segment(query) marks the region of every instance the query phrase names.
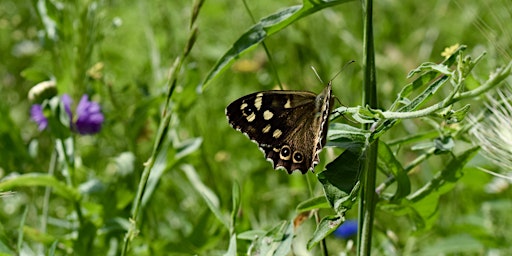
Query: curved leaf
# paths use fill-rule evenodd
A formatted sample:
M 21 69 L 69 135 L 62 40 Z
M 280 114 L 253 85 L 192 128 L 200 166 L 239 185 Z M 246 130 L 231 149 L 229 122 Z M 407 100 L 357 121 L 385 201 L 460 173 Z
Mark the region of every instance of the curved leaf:
M 54 193 L 67 199 L 71 200 L 76 201 L 80 200 L 81 196 L 77 189 L 70 187 L 63 182 L 58 180 L 53 176 L 47 174 L 39 173 L 31 173 L 5 179 L 0 183 L 0 191 L 5 191 L 20 187 L 25 187 L 44 186 L 51 187 Z
M 292 6 L 278 12 L 270 15 L 262 19 L 256 24 L 238 38 L 233 45 L 217 62 L 200 85 L 200 88 L 204 89 L 210 81 L 222 72 L 241 55 L 261 42 L 268 37 L 283 29 L 294 22 L 302 18 L 325 8 L 352 1 L 354 0 L 322 0 L 318 1 L 308 0 L 304 0 L 303 5 Z

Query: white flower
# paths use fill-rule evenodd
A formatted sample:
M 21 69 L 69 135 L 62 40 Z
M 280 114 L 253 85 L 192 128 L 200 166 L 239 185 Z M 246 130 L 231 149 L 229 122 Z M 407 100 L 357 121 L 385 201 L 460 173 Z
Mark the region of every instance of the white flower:
M 470 132 L 476 139 L 475 143 L 482 148 L 481 153 L 482 155 L 497 165 L 507 170 L 512 170 L 512 93 L 509 88 L 502 90 L 498 90 L 497 97 L 488 96 L 488 102 L 486 103 L 487 111 L 485 111 L 481 120 L 472 119 L 474 125 L 471 129 Z
M 474 143 L 481 147 L 480 154 L 501 168 L 501 174 L 480 168 L 483 171 L 495 176 L 494 180 L 485 186 L 486 193 L 500 193 L 506 189 L 512 181 L 512 90 L 508 87 L 497 91 L 497 97 L 488 94 L 488 102 L 486 102 L 486 111 L 484 111 L 480 118 L 471 118 L 473 125 L 469 133 L 475 137 Z

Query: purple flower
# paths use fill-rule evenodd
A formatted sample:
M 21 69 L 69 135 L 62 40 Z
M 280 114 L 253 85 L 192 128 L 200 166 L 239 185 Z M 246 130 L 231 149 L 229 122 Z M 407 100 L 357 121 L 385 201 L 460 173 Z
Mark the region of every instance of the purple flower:
M 77 131 L 81 134 L 93 134 L 99 132 L 101 128 L 104 118 L 103 114 L 101 113 L 101 109 L 98 103 L 94 102 L 88 100 L 88 95 L 83 95 L 78 105 L 76 110 L 77 118 L 75 125 Z
M 38 128 L 40 131 L 44 130 L 47 126 L 48 125 L 48 121 L 46 117 L 44 115 L 42 106 L 38 104 L 33 104 L 30 111 L 31 113 L 31 118 L 38 124 Z
M 69 95 L 65 94 L 61 96 L 61 100 L 64 106 L 65 110 L 69 117 L 73 131 L 83 135 L 88 134 L 94 134 L 100 131 L 104 118 L 103 114 L 101 112 L 101 108 L 99 104 L 95 102 L 89 101 L 87 95 L 83 95 L 76 109 L 76 114 L 77 118 L 73 120 L 73 114 L 71 110 L 72 99 Z M 48 120 L 43 111 L 43 106 L 39 104 L 34 104 L 31 108 L 31 117 L 38 125 L 38 130 L 44 130 L 48 125 Z
M 358 224 L 356 220 L 347 220 L 334 231 L 334 236 L 338 237 L 339 238 L 348 239 L 357 234 Z

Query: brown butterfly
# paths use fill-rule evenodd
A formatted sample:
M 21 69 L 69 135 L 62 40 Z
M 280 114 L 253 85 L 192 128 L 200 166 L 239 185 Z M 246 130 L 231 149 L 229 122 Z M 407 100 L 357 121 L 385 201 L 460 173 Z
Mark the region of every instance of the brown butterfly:
M 267 159 L 273 163 L 274 169 L 285 169 L 290 175 L 294 170 L 298 170 L 305 174 L 309 170 L 313 170 L 319 161 L 318 155 L 325 143 L 329 116 L 333 103 L 331 82 L 329 82 L 325 89 L 318 95 L 312 92 L 306 91 L 276 90 L 257 92 L 241 97 L 230 104 L 226 109 L 226 115 L 231 126 L 235 129 L 245 134 L 252 140 L 257 143 Z

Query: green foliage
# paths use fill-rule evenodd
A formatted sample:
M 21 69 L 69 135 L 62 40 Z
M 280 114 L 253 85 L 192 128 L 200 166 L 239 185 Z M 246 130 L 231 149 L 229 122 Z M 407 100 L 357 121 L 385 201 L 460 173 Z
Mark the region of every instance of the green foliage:
M 482 95 L 493 91 L 509 78 L 512 34 L 506 21 L 512 16 L 505 1 L 479 2 L 376 1 L 374 29 L 379 109 L 361 105 L 363 42 L 361 2 L 344 0 L 304 0 L 302 4 L 269 1 L 246 4 L 258 21 L 254 23 L 242 3 L 230 1 L 45 1 L 0 1 L 0 89 L 3 99 L 0 105 L 0 255 L 245 255 L 288 255 L 353 254 L 349 244 L 332 234 L 347 218 L 356 218 L 359 192 L 376 195 L 376 214 L 373 234 L 372 252 L 384 255 L 511 254 L 510 187 L 492 193 L 485 190 L 496 183 L 477 167 L 500 169 L 481 157 L 468 132 L 474 124 L 468 119 L 484 108 Z M 230 128 L 223 115 L 226 104 L 246 93 L 274 88 L 280 79 L 286 89 L 321 91 L 309 66 L 316 66 L 321 78 L 329 78 L 351 59 L 357 60 L 332 82 L 334 93 L 342 104 L 332 111 L 327 144 L 315 173 L 289 175 L 281 171 L 273 171 L 254 144 Z M 101 104 L 106 121 L 100 134 L 81 136 L 69 132 L 69 117 L 57 96 L 67 93 L 77 102 L 84 93 Z M 29 90 L 37 83 L 55 80 L 56 89 L 40 99 L 51 127 L 41 132 L 30 118 Z M 367 160 L 367 150 L 378 138 L 377 189 L 369 192 L 360 181 Z M 446 47 L 457 42 L 463 44 L 443 52 L 444 61 L 439 55 Z M 259 46 L 264 42 L 268 52 Z

